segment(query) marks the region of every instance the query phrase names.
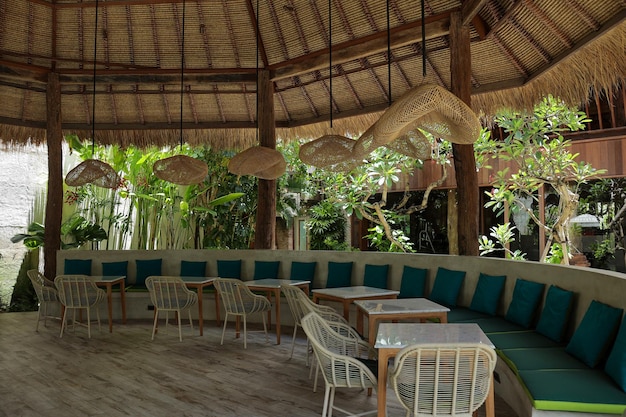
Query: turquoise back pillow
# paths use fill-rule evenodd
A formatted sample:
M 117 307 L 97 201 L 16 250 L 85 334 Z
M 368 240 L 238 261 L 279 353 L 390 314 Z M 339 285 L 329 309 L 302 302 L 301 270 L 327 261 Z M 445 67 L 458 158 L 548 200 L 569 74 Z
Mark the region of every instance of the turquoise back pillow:
M 207 261 L 188 261 L 182 260 L 181 262 L 180 277 L 203 277 L 207 276 L 206 271 L 206 267 Z
M 485 313 L 491 315 L 496 315 L 498 305 L 506 280 L 506 276 L 493 276 L 481 273 L 469 308 L 475 311 Z
M 344 262 L 346 263 L 328 261 L 328 273 L 326 287 L 327 288 L 347 287 L 351 286 L 351 278 L 353 262 Z
M 504 319 L 526 328 L 530 327 L 543 292 L 545 284 L 533 282 L 518 278 L 516 281 L 512 299 Z
M 307 280 L 313 283 L 317 262 L 292 262 L 291 265 L 290 276 L 290 280 Z
M 255 266 L 253 280 L 261 279 L 277 279 L 279 269 L 280 261 L 259 261 L 255 261 Z
M 241 279 L 241 260 L 217 260 L 218 276 L 222 278 L 232 278 Z
M 145 281 L 147 277 L 152 276 L 158 276 L 162 275 L 161 273 L 162 259 L 153 259 L 151 260 L 136 260 L 136 276 L 135 285 L 141 287 L 145 287 Z
M 364 274 L 364 286 L 379 288 L 383 289 L 387 289 L 387 284 L 389 264 L 382 265 L 378 265 L 366 264 Z
M 424 291 L 426 280 L 426 275 L 427 271 L 426 269 L 410 267 L 405 265 L 402 274 L 399 298 L 420 298 L 424 297 Z
M 598 365 L 612 340 L 619 325 L 623 310 L 593 300 L 586 312 L 583 318 L 567 346 L 564 350 L 574 356 L 590 367 L 594 367 Z
M 126 276 L 125 283 L 128 284 L 128 277 L 127 273 L 128 265 L 128 261 L 121 261 L 117 262 L 102 262 L 102 276 Z
M 65 259 L 64 268 L 64 274 L 69 275 L 91 275 L 92 260 L 90 259 L 83 260 L 79 259 Z
M 562 289 L 551 284 L 548 290 L 545 303 L 539 321 L 535 330 L 539 333 L 555 341 L 560 343 L 563 339 L 573 300 L 573 292 Z
M 466 274 L 465 271 L 450 270 L 445 268 L 439 267 L 436 275 L 435 280 L 429 299 L 433 301 L 449 307 L 456 307 L 458 296 Z
M 626 392 L 626 320 L 622 320 L 622 323 L 612 349 L 606 362 L 604 369 L 607 374 L 613 379 L 622 390 Z

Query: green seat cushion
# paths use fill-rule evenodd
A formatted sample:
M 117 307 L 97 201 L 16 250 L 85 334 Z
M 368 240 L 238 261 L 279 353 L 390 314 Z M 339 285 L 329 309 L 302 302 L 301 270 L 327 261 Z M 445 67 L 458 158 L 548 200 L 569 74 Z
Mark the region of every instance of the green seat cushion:
M 500 350 L 499 354 L 513 369 L 518 371 L 525 370 L 553 370 L 560 369 L 564 370 L 571 369 L 589 369 L 585 364 L 565 351 L 564 347 L 558 347 L 554 348 L 530 348 L 508 349 Z
M 626 394 L 612 381 L 608 375 L 600 370 L 587 369 L 583 370 L 538 370 L 520 371 L 519 375 L 532 398 L 533 406 L 539 410 L 567 411 L 606 414 L 621 414 L 626 408 Z
M 253 279 L 255 280 L 262 279 L 277 279 L 280 265 L 280 261 L 260 261 L 256 260 Z
M 484 318 L 479 318 L 471 320 L 471 322 L 478 324 L 481 328 L 484 333 L 495 333 L 514 332 L 518 332 L 526 330 L 525 328 L 521 326 L 511 322 L 501 317 L 488 316 Z
M 207 276 L 206 271 L 206 267 L 207 261 L 191 261 L 181 260 L 180 275 L 182 277 L 203 277 Z
M 512 300 L 505 316 L 507 320 L 527 328 L 531 326 L 532 322 L 543 292 L 545 284 L 533 282 L 518 278 L 515 285 Z
M 69 275 L 91 275 L 92 259 L 65 259 L 64 266 L 64 274 Z
M 574 293 L 570 291 L 564 290 L 558 287 L 551 285 L 548 289 L 544 306 L 540 318 L 536 327 L 536 331 L 557 342 L 563 341 L 565 331 L 573 300 Z
M 364 272 L 364 280 L 363 285 L 365 286 L 386 289 L 387 287 L 388 272 L 389 264 L 379 265 L 366 264 Z
M 498 305 L 506 280 L 506 276 L 493 276 L 482 273 L 480 273 L 478 281 L 469 309 L 485 313 L 491 315 L 495 315 L 497 310 Z
M 313 283 L 317 262 L 296 262 L 291 262 L 290 280 L 307 280 Z
M 465 271 L 450 270 L 445 268 L 439 267 L 436 275 L 435 280 L 429 299 L 437 303 L 439 303 L 449 307 L 454 307 L 457 305 L 457 301 L 466 273 Z
M 128 261 L 120 261 L 116 262 L 102 262 L 102 276 L 126 276 L 125 283 L 128 284 Z
M 583 318 L 566 347 L 566 351 L 579 359 L 592 368 L 598 365 L 607 351 L 614 336 L 617 331 L 623 310 L 604 304 L 593 299 Z
M 626 320 L 623 319 L 618 334 L 605 365 L 605 371 L 617 384 L 622 390 L 626 392 Z
M 399 298 L 421 298 L 425 296 L 424 291 L 426 280 L 427 269 L 410 267 L 405 265 L 402 274 Z
M 217 268 L 218 276 L 222 278 L 230 278 L 241 279 L 241 268 L 242 260 L 217 260 Z
M 561 346 L 550 339 L 531 330 L 524 330 L 526 331 L 497 333 L 488 333 L 487 336 L 496 347 L 498 350 L 520 348 L 553 348 Z
M 328 275 L 327 277 L 326 288 L 348 287 L 351 286 L 351 278 L 352 272 L 353 262 L 336 262 L 328 261 Z
M 449 323 L 464 322 L 468 321 L 472 322 L 478 319 L 490 317 L 488 315 L 466 308 L 457 306 L 457 307 L 451 309 L 447 314 L 447 319 Z
M 145 288 L 145 281 L 147 277 L 152 276 L 158 276 L 162 275 L 161 271 L 162 263 L 162 259 L 158 259 L 144 260 L 136 260 L 136 274 L 135 285 L 142 288 Z

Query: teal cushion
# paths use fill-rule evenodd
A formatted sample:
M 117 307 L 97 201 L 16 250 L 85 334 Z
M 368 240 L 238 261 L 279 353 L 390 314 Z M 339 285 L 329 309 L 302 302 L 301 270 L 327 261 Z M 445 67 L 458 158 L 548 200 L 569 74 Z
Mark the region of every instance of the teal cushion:
M 452 308 L 447 314 L 448 323 L 452 323 L 469 321 L 472 322 L 475 320 L 483 318 L 488 318 L 492 316 L 462 307 Z
M 399 298 L 419 298 L 424 297 L 424 291 L 426 280 L 427 269 L 417 268 L 408 266 L 404 266 L 401 282 Z
M 326 288 L 348 287 L 351 286 L 351 278 L 352 272 L 353 262 L 336 262 L 328 261 L 328 275 L 327 277 Z
M 69 275 L 91 275 L 92 260 L 90 259 L 80 260 L 82 259 L 65 259 L 64 268 L 64 274 Z
M 222 278 L 230 278 L 241 279 L 241 260 L 217 260 L 217 264 L 218 276 Z
M 532 330 L 526 330 L 522 331 L 518 331 L 498 333 L 485 333 L 489 339 L 499 350 L 506 349 L 535 348 L 555 348 L 560 346 L 560 345 L 544 336 Z
M 255 261 L 255 266 L 253 280 L 261 279 L 277 279 L 280 263 L 280 261 Z
M 507 320 L 520 325 L 526 328 L 530 327 L 543 292 L 545 284 L 533 282 L 518 278 L 514 288 L 512 300 L 505 316 Z
M 382 265 L 378 265 L 366 264 L 364 274 L 364 286 L 386 289 L 387 287 L 387 281 L 389 265 L 388 264 Z
M 481 273 L 480 272 L 478 283 L 476 288 L 469 309 L 492 315 L 495 315 L 497 310 L 498 305 L 506 280 L 506 276 L 493 276 Z
M 626 320 L 622 320 L 622 323 L 612 349 L 606 362 L 604 369 L 607 374 L 611 377 L 624 392 L 626 392 Z
M 145 281 L 147 277 L 152 276 L 158 276 L 162 275 L 161 270 L 162 263 L 162 259 L 154 259 L 150 260 L 136 260 L 136 276 L 135 285 L 141 287 L 145 287 Z
M 616 308 L 597 301 L 593 300 L 590 305 L 570 341 L 566 347 L 566 351 L 579 359 L 590 367 L 595 367 L 602 359 L 603 355 L 607 350 L 617 330 L 623 311 L 622 309 Z
M 478 318 L 471 320 L 465 322 L 469 322 L 477 324 L 485 334 L 493 333 L 514 332 L 528 331 L 527 329 L 517 324 L 511 322 L 501 317 L 492 316 L 488 315 L 487 317 L 482 318 Z
M 445 268 L 439 267 L 436 276 L 434 284 L 429 298 L 433 301 L 451 307 L 456 307 L 458 296 L 466 274 L 466 272 L 464 271 L 449 270 Z
M 600 370 L 586 369 L 568 369 L 566 370 L 537 370 L 519 371 L 519 376 L 531 397 L 533 405 L 537 410 L 570 411 L 582 416 L 586 413 L 609 414 L 621 415 L 625 409 L 626 399 L 626 394 L 615 385 L 608 375 Z
M 128 261 L 121 261 L 117 262 L 102 262 L 102 276 L 126 276 L 126 281 L 128 281 L 127 271 L 128 269 Z
M 314 279 L 317 262 L 291 262 L 290 280 L 307 280 L 313 282 Z
M 562 289 L 551 284 L 548 290 L 543 310 L 536 328 L 536 331 L 557 342 L 563 341 L 563 337 L 565 332 L 569 314 L 573 299 L 573 292 Z
M 530 370 L 546 370 L 585 369 L 589 369 L 586 365 L 571 355 L 565 352 L 564 347 L 548 348 L 542 347 L 540 348 L 531 348 L 509 349 L 500 350 L 499 354 L 508 364 L 512 365 L 513 371 Z
M 206 277 L 206 267 L 207 261 L 189 261 L 181 260 L 180 277 Z

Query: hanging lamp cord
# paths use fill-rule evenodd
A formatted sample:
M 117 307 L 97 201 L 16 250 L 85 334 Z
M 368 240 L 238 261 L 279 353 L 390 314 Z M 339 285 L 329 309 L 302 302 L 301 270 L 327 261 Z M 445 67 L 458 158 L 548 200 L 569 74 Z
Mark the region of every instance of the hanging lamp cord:
M 98 24 L 98 5 L 100 1 L 96 0 L 95 9 L 94 41 L 93 69 L 92 102 L 92 159 L 94 158 L 95 150 L 95 118 L 96 96 L 96 70 L 97 48 Z
M 259 76 L 259 39 L 260 35 L 259 18 L 260 13 L 259 6 L 259 0 L 257 0 L 256 3 L 256 50 L 256 90 L 255 94 L 256 100 L 256 142 L 260 144 L 259 133 L 259 122 L 258 118 L 259 112 L 259 82 L 258 84 Z
M 181 69 L 180 92 L 180 149 L 182 152 L 183 144 L 183 111 L 184 89 L 184 77 L 185 55 L 185 20 L 186 2 L 183 0 L 182 5 L 182 17 L 181 40 Z
M 392 103 L 392 90 L 391 67 L 391 43 L 390 20 L 390 0 L 386 0 L 386 5 L 387 30 L 387 49 L 388 71 L 388 104 L 391 105 Z
M 332 130 L 333 124 L 333 87 L 332 64 L 332 0 L 328 0 L 328 8 L 329 30 L 329 113 L 330 127 Z
M 422 22 L 421 26 L 422 36 L 422 63 L 423 77 L 427 76 L 426 75 L 426 63 L 427 59 L 426 54 L 426 37 L 425 14 L 425 1 L 421 0 L 421 8 Z

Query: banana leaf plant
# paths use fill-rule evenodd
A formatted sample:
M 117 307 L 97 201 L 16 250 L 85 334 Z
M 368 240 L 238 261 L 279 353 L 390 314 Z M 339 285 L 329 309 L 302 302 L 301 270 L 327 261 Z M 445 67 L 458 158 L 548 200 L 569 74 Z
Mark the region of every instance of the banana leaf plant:
M 81 216 L 73 216 L 61 226 L 61 234 L 69 238 L 67 243 L 62 240 L 61 245 L 61 249 L 69 249 L 78 248 L 88 242 L 99 242 L 108 238 L 105 230 L 99 225 L 89 222 Z M 16 243 L 23 241 L 24 245 L 30 250 L 37 249 L 44 246 L 44 241 L 45 229 L 42 224 L 34 222 L 29 225 L 26 234 L 16 234 L 11 238 L 11 242 Z

